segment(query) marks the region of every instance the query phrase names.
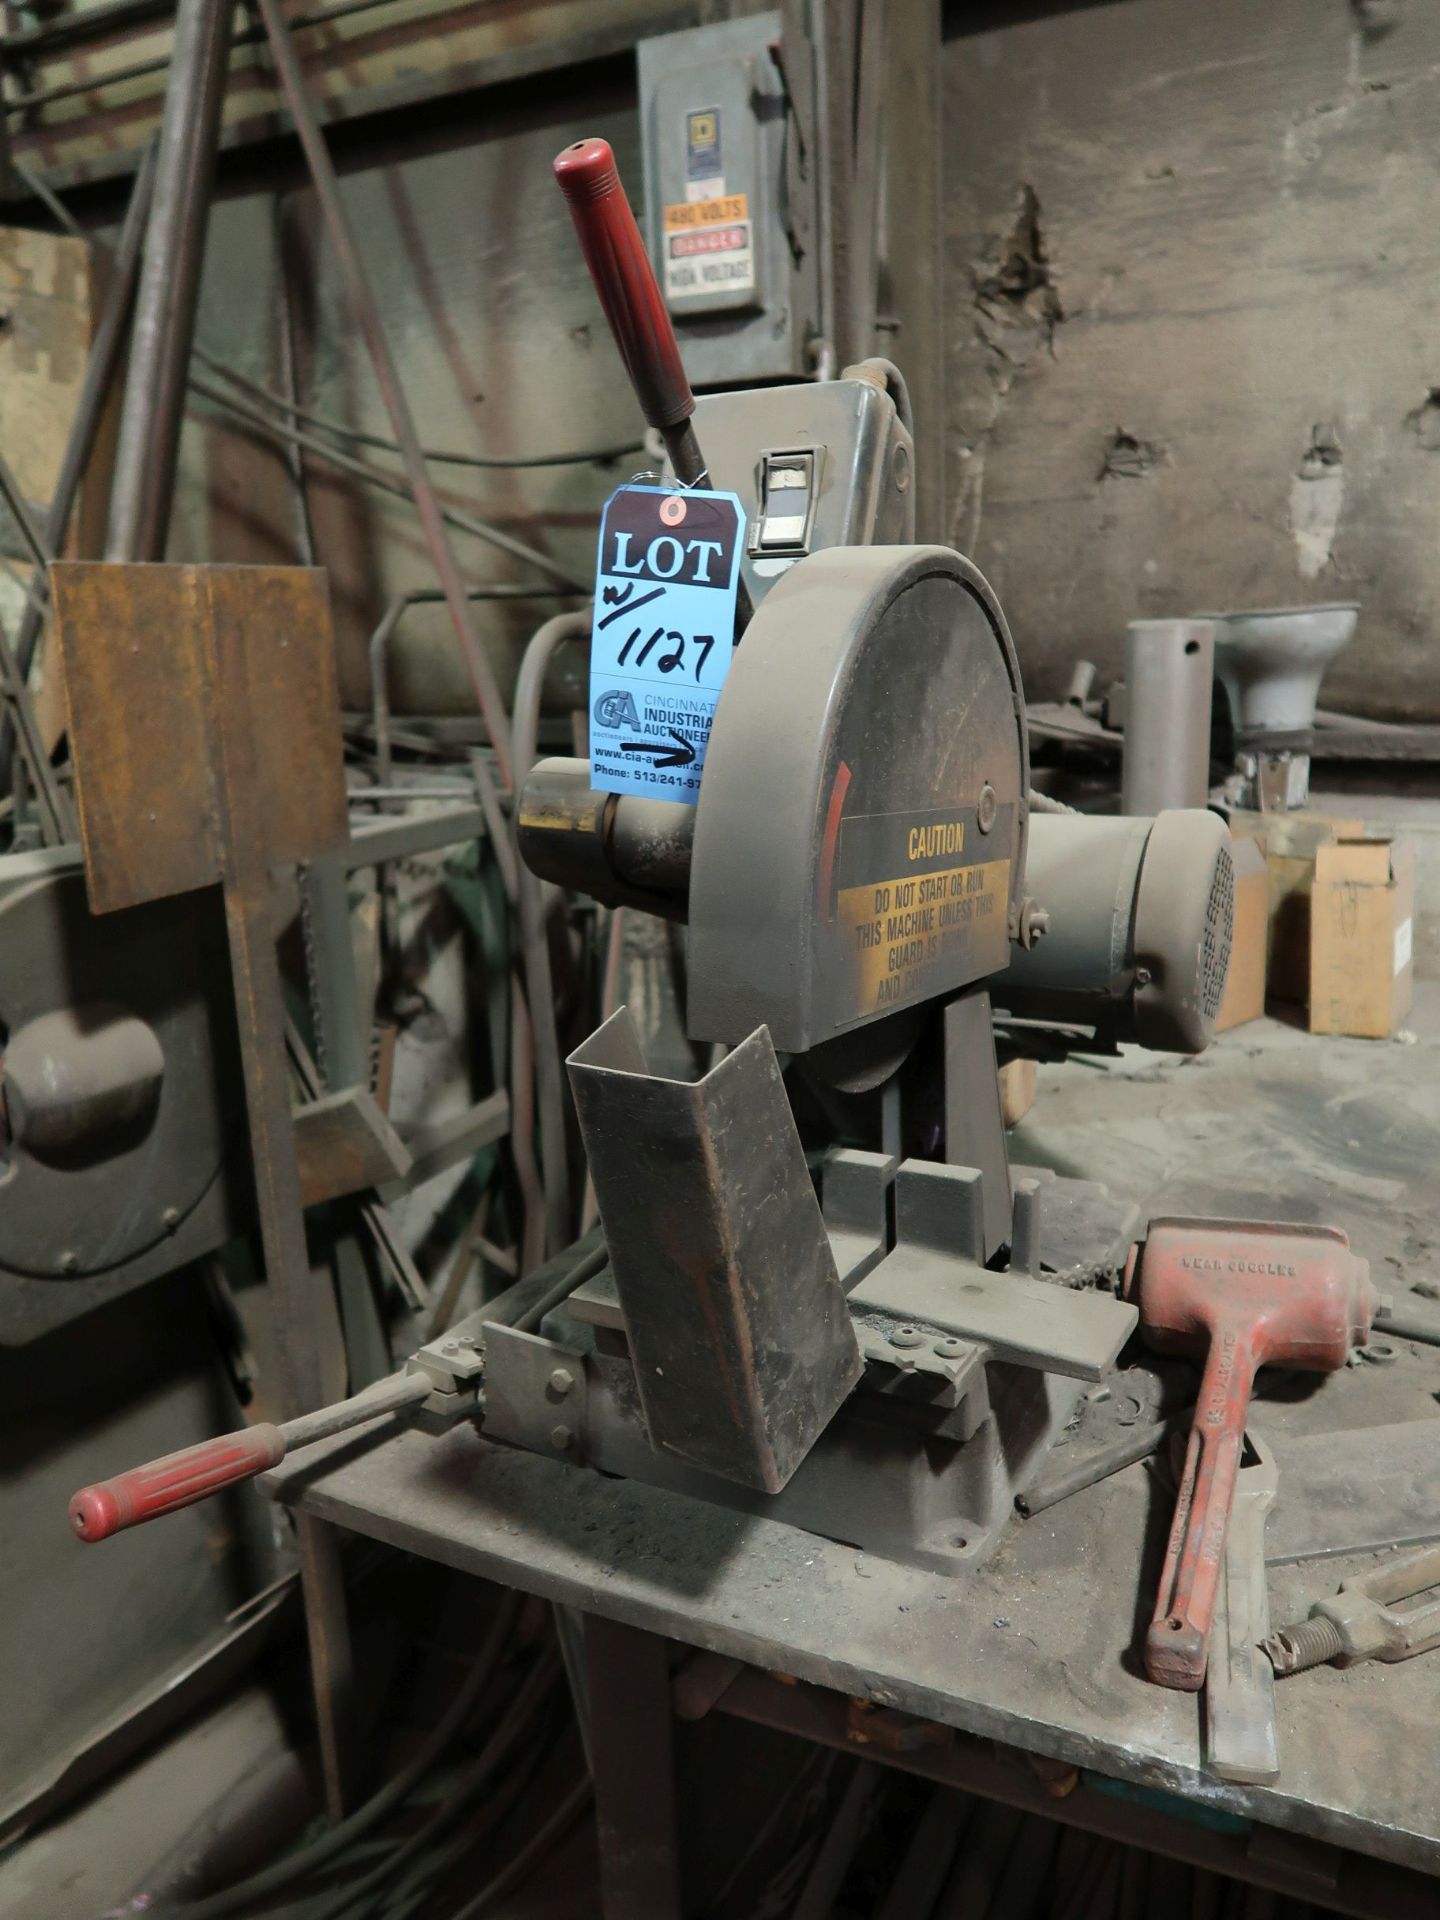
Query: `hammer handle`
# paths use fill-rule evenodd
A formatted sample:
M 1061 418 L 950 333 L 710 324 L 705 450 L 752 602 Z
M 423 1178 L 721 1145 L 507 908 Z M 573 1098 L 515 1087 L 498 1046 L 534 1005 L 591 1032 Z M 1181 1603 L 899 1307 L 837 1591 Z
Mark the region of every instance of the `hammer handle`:
M 696 404 L 682 364 L 677 341 L 646 250 L 620 179 L 610 143 L 591 137 L 566 147 L 553 162 L 555 175 L 568 204 L 581 247 L 603 309 L 646 420 L 666 435 L 684 426 Z
M 1179 1690 L 1198 1691 L 1204 1681 L 1229 1520 L 1243 1448 L 1247 1414 L 1257 1363 L 1248 1333 L 1220 1325 L 1212 1337 L 1188 1443 L 1155 1611 L 1147 1636 L 1144 1661 L 1151 1681 Z

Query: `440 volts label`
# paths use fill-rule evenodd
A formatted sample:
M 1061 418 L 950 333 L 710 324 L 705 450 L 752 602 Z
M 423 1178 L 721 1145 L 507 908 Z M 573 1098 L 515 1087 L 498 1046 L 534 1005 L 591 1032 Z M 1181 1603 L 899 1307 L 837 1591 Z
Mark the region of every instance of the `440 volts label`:
M 753 231 L 746 194 L 730 194 L 704 200 L 672 203 L 663 208 L 663 275 L 667 302 L 719 293 L 729 294 L 753 291 L 755 277 Z

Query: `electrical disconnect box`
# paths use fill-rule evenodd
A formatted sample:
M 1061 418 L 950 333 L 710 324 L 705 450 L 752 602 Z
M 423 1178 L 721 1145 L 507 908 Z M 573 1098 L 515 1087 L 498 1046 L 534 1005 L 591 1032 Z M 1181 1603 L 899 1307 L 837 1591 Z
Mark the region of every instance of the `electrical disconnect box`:
M 795 123 L 780 51 L 781 15 L 770 12 L 642 41 L 638 59 L 647 242 L 693 385 L 730 387 L 812 374 L 821 333 L 813 160 Z

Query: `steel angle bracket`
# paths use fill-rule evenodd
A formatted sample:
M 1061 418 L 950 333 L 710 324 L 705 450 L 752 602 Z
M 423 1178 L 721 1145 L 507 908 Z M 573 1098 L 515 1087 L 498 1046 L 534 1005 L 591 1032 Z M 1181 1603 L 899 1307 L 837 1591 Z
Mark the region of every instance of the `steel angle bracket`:
M 641 1404 L 652 1443 L 726 1479 L 769 1492 L 782 1490 L 863 1371 L 862 1361 L 768 1030 L 761 1026 L 697 1083 L 650 1075 L 629 1010 L 623 1007 L 568 1059 L 570 1078 L 629 1340 Z
M 548 1339 L 501 1324 L 485 1322 L 482 1331 L 484 1358 L 484 1403 L 483 1426 L 485 1437 L 583 1463 L 587 1456 L 587 1378 L 584 1354 Z

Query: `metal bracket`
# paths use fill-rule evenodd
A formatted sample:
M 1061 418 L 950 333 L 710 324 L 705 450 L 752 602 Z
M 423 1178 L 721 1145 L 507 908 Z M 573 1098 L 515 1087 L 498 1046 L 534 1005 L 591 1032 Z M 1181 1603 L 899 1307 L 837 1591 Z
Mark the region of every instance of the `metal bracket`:
M 588 1387 L 584 1355 L 548 1339 L 494 1323 L 486 1323 L 483 1332 L 485 1356 L 485 1393 L 484 1430 L 487 1437 L 580 1463 L 586 1458 Z
M 1136 1308 L 1103 1293 L 1074 1291 L 1018 1273 L 991 1272 L 977 1258 L 983 1245 L 983 1178 L 979 1171 L 908 1160 L 896 1173 L 897 1245 L 850 1293 L 851 1312 L 875 1314 L 984 1345 L 993 1358 L 1082 1379 L 1099 1380 L 1136 1324 Z

